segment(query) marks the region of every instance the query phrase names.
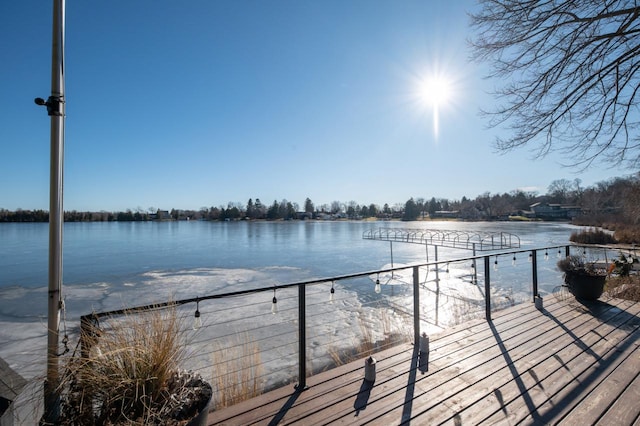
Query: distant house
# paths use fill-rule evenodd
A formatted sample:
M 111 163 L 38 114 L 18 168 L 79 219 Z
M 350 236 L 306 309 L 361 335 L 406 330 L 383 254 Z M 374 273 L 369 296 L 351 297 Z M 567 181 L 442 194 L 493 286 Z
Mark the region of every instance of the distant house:
M 442 210 L 440 211 L 436 211 L 429 216 L 432 218 L 459 218 L 460 214 L 461 213 L 457 210 L 450 211 L 450 210 Z
M 156 213 L 151 215 L 150 215 L 152 220 L 171 220 L 171 216 L 168 210 L 162 210 L 158 209 Z
M 536 218 L 544 220 L 570 220 L 579 215 L 582 211 L 580 207 L 574 206 L 567 206 L 559 204 L 547 203 L 540 202 L 532 205 L 530 207 Z
M 313 219 L 313 213 L 311 212 L 297 212 L 296 214 L 296 218 L 299 220 L 304 220 Z

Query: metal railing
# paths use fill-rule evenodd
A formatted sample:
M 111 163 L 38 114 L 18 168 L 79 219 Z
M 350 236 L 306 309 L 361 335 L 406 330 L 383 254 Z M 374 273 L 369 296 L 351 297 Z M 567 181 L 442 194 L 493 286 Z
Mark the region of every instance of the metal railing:
M 514 257 L 526 253 L 531 264 L 530 293 L 532 303 L 539 292 L 539 265 L 538 258 L 542 252 L 545 259 L 549 259 L 549 252 L 557 250 L 558 256 L 568 256 L 572 250 L 582 250 L 586 255 L 586 246 L 570 245 L 555 245 L 546 247 L 487 253 L 481 255 L 407 265 L 270 286 L 265 288 L 246 289 L 109 311 L 92 313 L 81 317 L 81 356 L 87 356 L 96 340 L 86 338 L 88 330 L 103 318 L 134 314 L 162 308 L 196 305 L 195 315 L 199 320 L 204 302 L 212 301 L 220 304 L 218 311 L 213 310 L 206 314 L 218 315 L 219 321 L 209 327 L 216 328 L 229 328 L 229 333 L 218 333 L 218 337 L 238 333 L 225 318 L 230 317 L 229 313 L 241 309 L 247 312 L 235 315 L 254 325 L 253 331 L 263 336 L 254 340 L 260 345 L 270 340 L 270 333 L 279 335 L 284 344 L 275 346 L 274 360 L 281 355 L 290 342 L 289 336 L 280 330 L 288 317 L 297 335 L 297 354 L 289 353 L 285 356 L 297 356 L 297 383 L 294 388 L 301 392 L 307 387 L 306 379 L 314 371 L 308 371 L 310 344 L 307 332 L 314 327 L 321 329 L 333 327 L 327 332 L 318 331 L 318 336 L 313 336 L 314 343 L 323 336 L 339 334 L 340 326 L 333 318 L 326 318 L 334 315 L 319 308 L 324 302 L 319 301 L 327 294 L 325 287 L 331 284 L 331 304 L 334 297 L 334 284 L 339 283 L 357 283 L 351 291 L 355 298 L 365 297 L 362 285 L 370 285 L 375 276 L 375 293 L 380 287 L 379 276 L 393 273 L 398 277 L 402 271 L 412 271 L 401 286 L 406 290 L 395 304 L 387 303 L 385 307 L 399 306 L 399 311 L 411 318 L 411 337 L 416 344 L 420 341 L 421 327 L 424 322 L 423 304 L 420 293 L 433 281 L 439 287 L 441 279 L 436 273 L 436 280 L 428 281 L 428 274 L 432 268 L 449 270 L 451 264 L 471 265 L 471 272 L 466 277 L 480 289 L 479 281 L 484 284 L 484 317 L 490 321 L 492 310 L 492 257 L 497 267 L 498 257 Z M 272 304 L 297 301 L 297 308 L 283 309 L 285 315 L 278 320 L 254 320 L 249 314 L 251 307 L 256 305 L 254 296 L 259 295 L 260 301 L 271 301 L 271 292 L 273 296 Z M 610 248 L 589 246 L 588 250 L 604 250 L 606 260 Z M 368 307 L 377 308 L 379 301 L 371 298 Z M 291 293 L 290 297 L 277 301 L 275 296 Z M 352 304 L 352 300 L 344 298 L 343 309 Z M 246 298 L 243 304 L 233 305 L 237 298 Z M 276 326 L 275 332 L 265 330 L 270 325 Z M 483 265 L 483 274 L 478 274 L 478 264 Z M 554 281 L 559 278 L 558 274 L 550 279 Z M 311 313 L 307 309 L 311 307 L 316 311 Z M 309 325 L 310 318 L 314 321 L 314 325 Z M 355 310 L 354 316 L 361 316 Z

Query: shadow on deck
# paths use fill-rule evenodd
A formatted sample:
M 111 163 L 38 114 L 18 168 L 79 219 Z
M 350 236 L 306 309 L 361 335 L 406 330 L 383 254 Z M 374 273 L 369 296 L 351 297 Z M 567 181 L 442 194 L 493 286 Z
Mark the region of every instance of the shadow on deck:
M 208 423 L 212 425 L 339 424 L 513 424 L 634 424 L 640 417 L 640 352 L 638 348 L 640 341 L 640 304 L 618 299 L 582 303 L 575 300 L 547 297 L 543 312 L 536 310 L 533 304 L 526 303 L 493 314 L 493 321 L 476 320 L 431 336 L 428 366 L 421 362 L 417 351 L 412 344 L 405 344 L 376 354 L 377 372 L 375 384 L 364 381 L 364 365 L 362 360 L 307 378 L 308 388 L 302 392 L 285 387 L 233 406 L 210 413 Z

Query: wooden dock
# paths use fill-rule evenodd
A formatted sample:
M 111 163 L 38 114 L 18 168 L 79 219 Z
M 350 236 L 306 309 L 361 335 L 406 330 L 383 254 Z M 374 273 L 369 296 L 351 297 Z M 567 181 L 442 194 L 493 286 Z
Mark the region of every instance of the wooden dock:
M 431 336 L 428 366 L 422 363 L 413 344 L 406 344 L 375 354 L 377 371 L 374 385 L 364 381 L 364 359 L 307 378 L 308 389 L 297 393 L 290 385 L 225 409 L 210 413 L 208 423 L 212 425 L 295 424 L 303 425 L 348 424 L 394 425 L 399 424 L 436 425 L 504 424 L 623 425 L 640 424 L 640 303 L 614 299 L 585 303 L 557 295 L 545 298 L 543 312 L 538 311 L 532 303 L 525 303 L 493 314 L 493 321 L 477 320 Z

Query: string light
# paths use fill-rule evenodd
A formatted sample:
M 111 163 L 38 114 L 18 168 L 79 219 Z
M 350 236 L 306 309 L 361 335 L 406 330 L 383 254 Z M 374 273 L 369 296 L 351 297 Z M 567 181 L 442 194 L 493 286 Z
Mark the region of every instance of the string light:
M 449 263 L 448 261 L 446 264 L 446 268 L 445 272 L 448 276 L 450 274 Z
M 381 293 L 381 291 L 382 291 L 380 282 L 379 277 L 379 273 L 376 280 L 374 291 L 376 292 L 374 293 Z
M 549 257 L 548 250 L 545 250 L 544 259 L 546 261 L 550 260 L 549 259 Z
M 515 266 L 516 264 L 516 256 L 515 253 L 512 259 L 512 266 Z
M 562 250 L 558 249 L 557 256 L 557 257 L 559 260 L 562 256 L 561 251 Z
M 196 301 L 196 310 L 194 314 L 193 330 L 197 330 L 202 327 L 202 323 L 201 314 L 199 310 L 199 301 Z
M 494 261 L 493 271 L 494 269 L 494 271 L 498 271 L 498 258 L 497 255 Z
M 329 303 L 332 304 L 333 304 L 335 299 L 335 294 L 334 283 L 332 280 L 332 283 L 330 291 Z
M 533 257 L 532 253 L 529 253 L 528 258 L 528 262 L 530 262 L 531 264 Z
M 272 299 L 271 312 L 274 315 L 278 313 L 277 301 L 276 294 L 276 290 L 274 287 L 274 294 Z

